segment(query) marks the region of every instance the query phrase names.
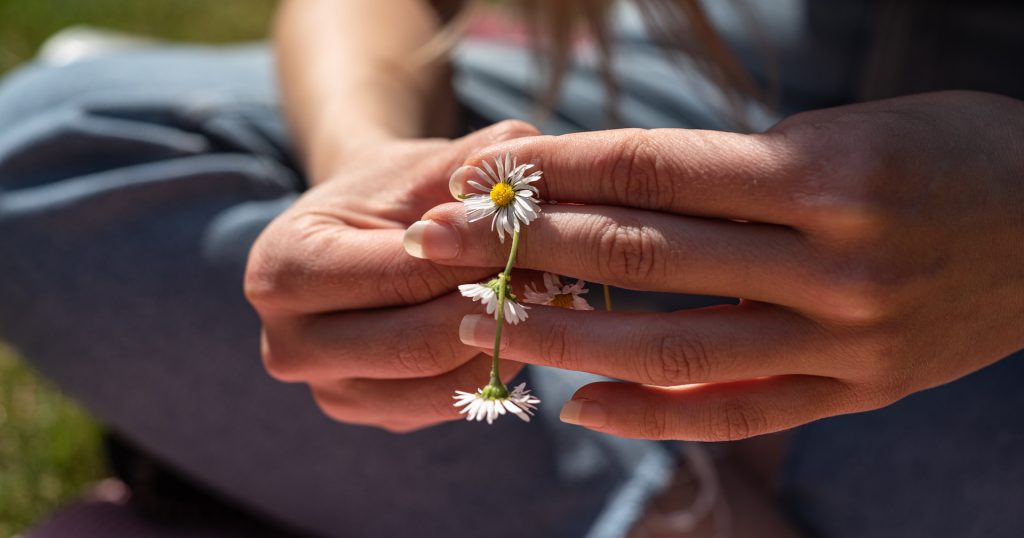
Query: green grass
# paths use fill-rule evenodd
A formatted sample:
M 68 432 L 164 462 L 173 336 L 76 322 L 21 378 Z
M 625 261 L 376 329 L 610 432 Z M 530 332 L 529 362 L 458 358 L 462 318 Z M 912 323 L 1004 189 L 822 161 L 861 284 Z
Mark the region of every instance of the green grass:
M 105 475 L 100 445 L 100 428 L 85 412 L 24 366 L 12 350 L 0 344 L 0 538 L 5 538 L 23 530 L 62 503 L 78 495 L 91 483 Z M 42 42 L 56 31 L 71 25 L 91 25 L 174 40 L 218 43 L 259 39 L 265 35 L 274 0 L 0 0 L 0 75 L 32 57 Z
M 44 40 L 55 32 L 70 25 L 85 24 L 144 34 L 166 39 L 218 43 L 257 39 L 265 35 L 270 13 L 275 2 L 271 0 L 0 0 L 0 72 L 30 58 Z
M 88 416 L 19 362 L 10 350 L 0 346 L 0 536 L 6 537 L 27 526 L 62 502 L 77 495 L 85 486 L 103 475 L 103 460 L 99 447 L 100 436 L 99 429 Z

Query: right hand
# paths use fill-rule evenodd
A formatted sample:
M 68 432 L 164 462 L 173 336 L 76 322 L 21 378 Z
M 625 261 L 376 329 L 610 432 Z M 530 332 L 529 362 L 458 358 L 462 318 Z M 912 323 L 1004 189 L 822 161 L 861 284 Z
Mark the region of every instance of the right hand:
M 245 294 L 263 320 L 261 348 L 266 370 L 279 381 L 308 383 L 318 405 L 329 416 L 341 422 L 379 427 L 394 432 L 407 432 L 461 417 L 451 401 L 454 389 L 471 391 L 487 381 L 491 358 L 461 343 L 456 329 L 459 320 L 478 306 L 454 291 L 459 284 L 477 282 L 493 275 L 500 269 L 447 267 L 409 256 L 403 247 L 404 229 L 432 207 L 450 199 L 448 178 L 468 155 L 497 142 L 539 134 L 535 128 L 523 122 L 505 121 L 457 140 L 428 139 L 373 142 L 354 152 L 328 179 L 307 192 L 265 229 L 251 249 L 245 277 Z M 508 380 L 522 368 L 515 362 L 501 367 Z

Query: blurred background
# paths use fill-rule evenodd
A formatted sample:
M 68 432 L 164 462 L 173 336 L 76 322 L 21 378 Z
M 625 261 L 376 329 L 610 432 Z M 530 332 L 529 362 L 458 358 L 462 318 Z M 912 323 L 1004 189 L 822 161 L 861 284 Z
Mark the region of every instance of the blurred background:
M 101 445 L 101 430 L 88 414 L 27 368 L 14 351 L 0 342 L 0 537 L 13 536 L 44 516 L 62 503 L 77 496 L 108 474 Z M 166 40 L 220 43 L 262 39 L 266 34 L 275 0 L 0 0 L 0 76 L 31 60 L 42 43 L 53 34 L 70 26 L 85 25 L 139 34 Z

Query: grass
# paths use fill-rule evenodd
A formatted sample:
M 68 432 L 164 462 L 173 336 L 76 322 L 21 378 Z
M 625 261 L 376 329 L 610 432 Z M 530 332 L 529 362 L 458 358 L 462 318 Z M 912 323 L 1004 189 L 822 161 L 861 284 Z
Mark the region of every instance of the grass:
M 85 24 L 144 34 L 165 39 L 217 43 L 258 39 L 265 34 L 274 0 L 0 0 L 0 73 L 32 57 L 39 45 L 54 32 L 71 25 Z
M 15 535 L 64 502 L 78 495 L 91 483 L 104 476 L 105 471 L 100 446 L 100 428 L 88 414 L 27 368 L 14 352 L 0 343 L 0 538 Z M 56 31 L 71 25 L 91 25 L 174 40 L 219 43 L 259 39 L 265 35 L 275 0 L 0 0 L 0 75 L 33 56 L 41 43 Z
M 29 525 L 57 505 L 79 494 L 85 486 L 103 475 L 104 471 L 99 429 L 87 415 L 22 364 L 10 349 L 0 346 L 0 536 L 7 537 Z

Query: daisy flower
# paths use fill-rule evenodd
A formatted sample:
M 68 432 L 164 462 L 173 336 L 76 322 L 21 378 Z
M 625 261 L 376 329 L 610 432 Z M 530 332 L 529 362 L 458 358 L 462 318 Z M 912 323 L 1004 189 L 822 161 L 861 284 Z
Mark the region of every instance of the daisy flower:
M 485 389 L 478 389 L 476 393 L 469 393 L 457 390 L 452 398 L 456 400 L 455 407 L 463 407 L 459 414 L 466 414 L 467 421 L 481 421 L 486 419 L 487 423 L 492 424 L 499 416 L 510 413 L 528 423 L 540 401 L 537 397 L 530 394 L 531 391 L 526 389 L 526 383 L 521 383 L 504 397 L 498 398 L 485 395 Z
M 494 168 L 486 162 L 482 163 L 484 168 L 474 167 L 477 175 L 481 182 L 471 180 L 467 183 L 484 194 L 469 194 L 462 197 L 470 223 L 493 215 L 491 229 L 496 231 L 502 243 L 506 233 L 511 235 L 520 229 L 520 224 L 526 225 L 536 219 L 541 210 L 535 198 L 540 195 L 538 189 L 530 184 L 541 179 L 542 171 L 537 171 L 526 175 L 532 164 L 519 164 L 508 152 L 505 157 L 496 159 Z
M 531 284 L 527 285 L 524 291 L 524 302 L 535 304 L 547 305 L 576 310 L 594 310 L 581 295 L 589 292 L 585 287 L 584 281 L 578 279 L 575 284 L 563 286 L 559 276 L 545 272 L 543 276 L 546 291 L 538 291 Z
M 484 284 L 466 284 L 458 286 L 460 293 L 464 296 L 480 302 L 485 305 L 487 314 L 493 314 L 497 320 L 498 289 L 500 285 L 499 279 L 494 279 Z M 504 319 L 514 325 L 527 319 L 528 315 L 526 311 L 529 307 L 519 304 L 515 295 L 509 290 L 504 302 Z

